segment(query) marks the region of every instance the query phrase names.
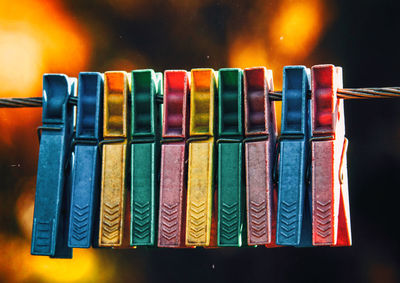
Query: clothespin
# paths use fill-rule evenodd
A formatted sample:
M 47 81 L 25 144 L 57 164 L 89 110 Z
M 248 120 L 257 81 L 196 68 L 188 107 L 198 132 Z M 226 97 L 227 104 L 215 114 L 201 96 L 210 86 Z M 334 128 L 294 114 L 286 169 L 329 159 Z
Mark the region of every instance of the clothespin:
M 244 69 L 244 91 L 245 113 L 245 155 L 246 177 L 247 211 L 247 233 L 248 245 L 274 245 L 275 232 L 273 231 L 274 205 L 272 173 L 275 157 L 276 123 L 274 106 L 269 99 L 268 92 L 273 90 L 272 71 L 262 67 Z
M 159 224 L 158 243 L 158 247 L 183 247 L 185 240 L 185 219 L 186 199 L 187 149 L 186 145 L 188 113 L 189 109 L 188 103 L 189 99 L 189 78 L 187 72 L 183 70 L 170 70 L 164 72 L 164 80 L 163 129 L 162 135 L 163 139 L 163 143 L 161 147 L 161 167 L 160 190 Z
M 74 154 L 72 172 L 70 216 L 69 229 L 68 246 L 78 248 L 89 248 L 92 242 L 95 219 L 98 219 L 99 188 L 100 186 L 100 154 L 98 148 L 98 143 L 102 137 L 103 125 L 102 119 L 103 111 L 103 79 L 102 74 L 95 72 L 82 72 L 79 76 L 76 133 L 73 150 Z
M 186 221 L 186 246 L 215 246 L 211 234 L 212 227 L 213 185 L 214 143 L 214 109 L 215 91 L 216 85 L 214 71 L 211 69 L 192 69 L 191 74 L 190 120 L 189 132 L 190 136 L 188 140 L 189 144 L 188 177 L 187 206 Z
M 337 99 L 337 89 L 343 87 L 342 80 L 342 68 L 331 65 L 317 65 L 312 67 L 312 141 L 311 145 L 312 149 L 312 219 L 313 245 L 351 246 L 350 214 L 349 207 L 346 154 L 347 148 L 347 140 L 344 136 L 345 132 L 343 99 Z
M 240 247 L 242 244 L 242 231 L 243 227 L 245 190 L 243 172 L 243 139 L 244 135 L 243 128 L 243 107 L 242 84 L 243 74 L 241 69 L 219 69 L 218 80 L 218 113 L 219 117 L 218 122 L 218 198 L 218 246 L 233 246 Z
M 307 96 L 310 89 L 309 78 L 309 70 L 302 66 L 285 66 L 283 72 L 282 111 L 282 121 L 280 141 L 279 146 L 280 150 L 279 167 L 278 213 L 277 214 L 277 244 L 281 245 L 304 246 L 311 246 L 311 238 L 310 189 L 306 182 L 307 170 L 309 162 L 310 114 L 310 104 Z
M 100 143 L 102 147 L 102 169 L 101 188 L 100 211 L 99 246 L 104 247 L 117 247 L 122 245 L 123 226 L 125 210 L 126 171 L 126 156 L 128 119 L 127 106 L 129 86 L 127 75 L 124 71 L 113 71 L 104 73 L 104 103 L 103 132 L 104 140 Z
M 155 245 L 156 237 L 156 219 L 158 204 L 159 153 L 160 149 L 159 141 L 160 137 L 160 107 L 156 101 L 156 94 L 162 94 L 162 73 L 156 73 L 152 70 L 138 70 L 132 72 L 131 112 L 132 114 L 131 137 L 131 212 L 131 246 L 150 246 Z
M 42 117 L 43 125 L 40 127 L 41 133 L 36 190 L 33 225 L 31 253 L 34 255 L 46 255 L 57 258 L 72 258 L 72 249 L 67 246 L 69 192 L 67 183 L 66 168 L 68 167 L 73 129 L 73 107 L 68 102 L 69 97 L 75 95 L 76 87 L 76 79 L 60 74 L 45 74 L 43 77 L 43 110 Z

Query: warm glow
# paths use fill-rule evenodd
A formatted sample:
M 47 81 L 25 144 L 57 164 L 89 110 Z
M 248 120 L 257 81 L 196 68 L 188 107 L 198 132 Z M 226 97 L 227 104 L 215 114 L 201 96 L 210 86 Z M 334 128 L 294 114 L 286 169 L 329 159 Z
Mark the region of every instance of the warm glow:
M 271 29 L 269 30 L 270 38 L 276 46 L 278 52 L 283 56 L 287 56 L 299 58 L 303 58 L 311 52 L 320 36 L 322 30 L 326 23 L 323 13 L 324 9 L 323 4 L 320 0 L 309 0 L 305 1 L 281 1 L 281 7 L 277 15 L 271 22 Z
M 27 267 L 33 271 L 33 274 L 38 276 L 50 282 L 77 282 L 86 281 L 90 278 L 91 279 L 95 278 L 99 271 L 98 263 L 93 250 L 79 249 L 74 249 L 74 260 L 62 259 L 51 259 L 47 257 L 39 256 L 32 256 L 28 263 Z
M 295 1 L 286 0 L 279 2 L 279 8 L 275 10 L 266 5 L 261 8 L 267 11 L 273 10 L 273 12 L 268 12 L 265 18 L 268 18 L 268 22 L 260 21 L 260 18 L 255 18 L 244 31 L 233 37 L 232 37 L 229 50 L 229 67 L 239 67 L 241 68 L 259 66 L 265 66 L 269 69 L 273 70 L 274 76 L 275 89 L 281 89 L 282 81 L 282 70 L 285 65 L 304 64 L 304 59 L 311 53 L 327 23 L 329 17 L 325 13 L 326 10 L 325 3 L 320 0 L 315 0 Z
M 266 51 L 265 43 L 263 41 L 253 38 L 243 37 L 239 37 L 230 45 L 229 62 L 231 67 L 243 68 L 259 66 L 268 66 L 268 59 Z
M 3 67 L 0 70 L 1 92 L 8 92 L 24 94 L 29 93 L 40 87 L 40 81 L 37 76 L 43 72 L 43 68 L 41 59 L 43 56 L 43 50 L 40 45 L 40 42 L 30 34 L 19 31 L 0 30 L 0 62 Z
M 18 238 L 6 238 L 0 234 L 0 246 L 2 250 L 2 255 L 0 258 L 0 274 L 9 278 L 13 282 L 31 282 L 35 281 L 46 282 L 108 282 L 112 277 L 115 271 L 113 265 L 108 262 L 103 260 L 98 256 L 96 251 L 92 249 L 74 249 L 74 259 L 52 259 L 48 257 L 40 256 L 30 256 L 30 243 L 24 239 Z
M 58 72 L 76 75 L 88 65 L 90 50 L 88 34 L 73 20 L 64 11 L 58 1 L 45 2 L 21 0 L 23 1 L 0 1 L 0 63 L 3 67 L 0 71 L 0 78 L 2 82 L 0 89 L 0 96 L 9 96 L 9 91 L 18 96 L 28 96 L 36 90 L 35 96 L 40 95 L 41 79 L 43 72 Z
M 75 76 L 88 65 L 90 50 L 90 40 L 82 27 L 77 24 L 64 10 L 59 1 L 33 1 L 22 0 L 18 1 L 0 1 L 0 63 L 1 67 L 0 74 L 0 97 L 18 97 L 41 96 L 42 80 L 43 73 L 64 73 Z M 19 109 L 18 111 L 1 110 L 0 117 L 2 132 L 0 142 L 11 147 L 18 132 L 25 132 L 21 129 L 34 129 L 40 121 L 40 111 L 29 109 Z

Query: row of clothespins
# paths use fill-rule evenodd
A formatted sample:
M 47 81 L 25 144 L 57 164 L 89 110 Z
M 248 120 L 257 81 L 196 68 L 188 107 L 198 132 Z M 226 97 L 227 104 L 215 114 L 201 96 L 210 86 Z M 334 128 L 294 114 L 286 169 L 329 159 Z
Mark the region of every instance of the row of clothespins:
M 164 76 L 151 70 L 134 70 L 129 77 L 124 71 L 100 73 L 89 72 L 80 74 L 78 85 L 76 79 L 58 74 L 45 74 L 43 82 L 43 112 L 32 237 L 32 254 L 66 258 L 72 256 L 72 248 L 104 247 L 125 248 L 143 246 L 174 247 L 268 246 L 349 246 L 351 242 L 346 156 L 347 140 L 344 135 L 343 100 L 336 97 L 336 89 L 342 87 L 342 68 L 331 65 L 316 65 L 310 70 L 303 66 L 288 66 L 283 69 L 282 116 L 281 135 L 277 138 L 275 107 L 267 94 L 273 90 L 272 72 L 263 67 L 242 69 L 226 68 L 216 72 L 211 69 L 193 69 L 190 73 L 180 70 L 165 71 Z M 71 97 L 75 96 L 78 88 L 76 119 Z M 308 96 L 311 88 L 311 100 Z

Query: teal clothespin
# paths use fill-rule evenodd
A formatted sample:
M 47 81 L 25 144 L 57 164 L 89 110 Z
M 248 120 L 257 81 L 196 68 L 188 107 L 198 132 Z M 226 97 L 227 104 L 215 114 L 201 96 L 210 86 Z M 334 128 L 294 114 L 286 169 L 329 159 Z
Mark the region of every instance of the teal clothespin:
M 132 72 L 131 111 L 132 115 L 131 136 L 131 235 L 130 244 L 133 246 L 152 246 L 156 244 L 157 219 L 156 219 L 158 204 L 159 178 L 160 132 L 161 128 L 160 111 L 160 106 L 156 101 L 157 94 L 162 94 L 162 73 L 156 73 L 152 70 L 137 70 Z
M 67 180 L 65 173 L 70 154 L 71 143 L 73 132 L 73 106 L 68 103 L 69 96 L 75 96 L 76 82 L 76 78 L 69 78 L 65 75 L 59 74 L 45 74 L 43 77 L 43 111 L 42 115 L 43 125 L 38 129 L 42 130 L 40 143 L 35 203 L 33 224 L 31 253 L 34 255 L 46 255 L 58 258 L 72 258 L 72 249 L 67 247 L 68 215 L 68 204 L 69 194 Z
M 243 74 L 241 69 L 228 68 L 219 70 L 218 79 L 218 113 L 219 117 L 218 122 L 218 224 L 218 246 L 231 246 L 240 247 L 242 244 L 242 237 L 244 213 L 244 207 L 245 191 L 243 173 L 243 125 L 243 105 L 242 84 Z

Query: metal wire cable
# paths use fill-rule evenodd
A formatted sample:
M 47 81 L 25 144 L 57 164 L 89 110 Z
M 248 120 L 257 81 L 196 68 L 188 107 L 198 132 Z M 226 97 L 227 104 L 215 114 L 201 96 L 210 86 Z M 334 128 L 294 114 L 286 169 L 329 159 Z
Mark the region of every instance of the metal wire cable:
M 347 99 L 373 99 L 380 98 L 378 99 L 389 98 L 400 98 L 400 87 L 383 87 L 379 88 L 352 88 L 338 89 L 337 94 L 338 98 Z M 42 97 L 29 97 L 27 98 L 0 98 L 0 108 L 13 108 L 36 107 L 42 107 Z M 282 91 L 274 91 L 269 93 L 269 98 L 273 101 L 278 101 L 282 100 Z M 77 97 L 72 97 L 69 99 L 69 103 L 76 105 L 77 103 Z M 155 100 L 159 103 L 163 103 L 163 96 L 157 96 Z M 309 99 L 311 96 L 311 91 L 309 94 Z

